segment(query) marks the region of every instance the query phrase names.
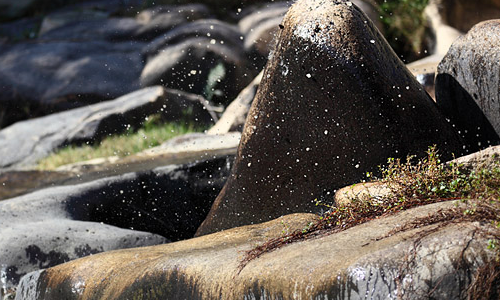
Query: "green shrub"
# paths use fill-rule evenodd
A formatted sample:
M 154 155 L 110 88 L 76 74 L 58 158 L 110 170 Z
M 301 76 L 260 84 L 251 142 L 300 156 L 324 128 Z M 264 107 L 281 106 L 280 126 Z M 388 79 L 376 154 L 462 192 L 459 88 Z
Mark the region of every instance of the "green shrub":
M 426 22 L 423 12 L 429 1 L 430 0 L 377 0 L 382 22 L 384 26 L 386 38 L 397 54 L 407 62 L 417 59 L 425 55 L 425 50 Z

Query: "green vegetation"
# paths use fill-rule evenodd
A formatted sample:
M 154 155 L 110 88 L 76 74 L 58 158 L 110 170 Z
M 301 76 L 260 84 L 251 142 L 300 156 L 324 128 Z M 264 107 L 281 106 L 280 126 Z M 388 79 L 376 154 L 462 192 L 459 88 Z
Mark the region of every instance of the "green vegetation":
M 62 165 L 103 157 L 115 156 L 124 157 L 161 144 L 165 141 L 176 136 L 196 131 L 202 131 L 207 128 L 191 123 L 180 122 L 161 124 L 158 116 L 149 116 L 143 127 L 136 131 L 130 128 L 123 134 L 110 136 L 95 144 L 88 144 L 80 146 L 71 145 L 61 149 L 55 153 L 41 160 L 38 165 L 38 169 L 50 170 Z
M 389 159 L 386 167 L 381 168 L 382 174 L 380 181 L 389 188 L 390 193 L 374 198 L 352 198 L 350 202 L 337 206 L 331 206 L 329 211 L 321 217 L 319 221 L 294 232 L 287 232 L 282 236 L 268 241 L 247 252 L 240 266 L 240 271 L 250 261 L 287 244 L 339 232 L 382 216 L 386 216 L 410 208 L 427 204 L 450 200 L 459 200 L 464 205 L 458 205 L 454 208 L 406 224 L 391 234 L 401 231 L 437 223 L 447 223 L 467 221 L 490 222 L 494 231 L 480 232 L 491 239 L 487 247 L 500 251 L 500 164 L 496 163 L 468 168 L 452 163 L 446 164 L 441 162 L 435 147 L 431 147 L 424 159 L 415 161 L 414 157 L 410 157 L 404 162 L 398 159 Z M 478 277 L 500 277 L 500 259 L 493 264 L 493 270 L 490 265 L 483 271 L 478 272 Z M 475 289 L 479 291 L 486 291 L 489 287 L 482 286 Z M 492 283 L 489 288 L 495 288 Z M 374 177 L 369 173 L 369 178 Z
M 396 53 L 404 58 L 406 63 L 426 55 L 424 54 L 425 49 L 426 21 L 423 12 L 429 1 L 430 0 L 376 0 L 378 4 L 382 22 L 384 26 L 386 38 Z

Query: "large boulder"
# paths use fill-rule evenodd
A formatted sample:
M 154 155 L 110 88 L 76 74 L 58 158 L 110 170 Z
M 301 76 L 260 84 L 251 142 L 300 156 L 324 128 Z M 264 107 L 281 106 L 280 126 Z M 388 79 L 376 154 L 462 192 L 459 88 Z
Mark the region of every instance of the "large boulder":
M 318 209 L 314 204 L 315 199 L 329 201 L 335 190 L 364 178 L 366 172 L 378 171 L 378 166 L 386 163 L 388 157 L 405 157 L 410 154 L 423 155 L 430 145 L 436 144 L 445 157 L 451 157 L 451 153 L 460 154 L 462 147 L 459 137 L 438 110 L 435 104 L 395 54 L 382 36 L 362 11 L 349 1 L 335 1 L 306 0 L 296 2 L 286 15 L 275 51 L 267 66 L 246 122 L 232 175 L 197 233 L 204 234 L 237 226 L 265 221 L 291 212 L 313 212 Z
M 372 221 L 341 232 L 287 245 L 275 251 L 266 253 L 248 263 L 243 269 L 238 269 L 247 251 L 272 238 L 307 227 L 309 223 L 317 220 L 317 216 L 306 214 L 289 215 L 263 224 L 242 227 L 185 241 L 143 248 L 122 250 L 99 254 L 77 260 L 24 277 L 17 291 L 16 299 L 30 300 L 44 299 L 222 299 L 399 299 L 403 296 L 407 299 L 464 299 L 477 268 L 494 258 L 495 253 L 486 249 L 487 238 L 478 233 L 477 224 L 465 222 L 443 226 L 431 225 L 394 233 L 397 227 L 434 214 L 441 209 L 455 207 L 454 203 L 448 202 L 424 206 Z M 488 225 L 482 225 L 481 229 L 489 229 Z
M 500 79 L 500 67 L 498 63 L 500 55 L 498 48 L 500 44 L 500 20 L 492 20 L 480 23 L 475 26 L 464 36 L 455 41 L 439 65 L 436 78 L 436 100 L 443 113 L 455 124 L 466 141 L 469 152 L 473 152 L 491 145 L 500 144 L 500 93 L 499 89 Z
M 17 121 L 94 103 L 106 99 L 112 99 L 130 92 L 139 88 L 139 78 L 143 65 L 140 53 L 141 43 L 113 43 L 105 41 L 87 41 L 83 43 L 72 41 L 50 41 L 42 42 L 10 44 L 2 45 L 0 52 L 0 104 L 0 128 L 4 127 Z
M 211 117 L 204 107 L 201 97 L 174 90 L 168 90 L 157 86 L 136 91 L 114 100 L 91 105 L 16 123 L 0 131 L 0 154 L 3 158 L 0 164 L 0 169 L 8 169 L 33 166 L 38 160 L 48 155 L 64 145 L 75 144 L 86 142 L 94 143 L 109 134 L 124 132 L 128 127 L 139 127 L 148 115 L 159 114 L 167 120 L 179 119 L 182 115 L 182 110 L 191 108 L 199 122 L 210 123 Z
M 49 188 L 0 202 L 0 264 L 8 269 L 6 281 L 9 286 L 16 284 L 20 276 L 31 271 L 56 265 L 76 258 L 109 250 L 158 244 L 192 237 L 206 215 L 213 201 L 227 178 L 234 156 L 218 156 L 201 162 L 161 167 L 148 171 L 109 177 L 81 184 Z

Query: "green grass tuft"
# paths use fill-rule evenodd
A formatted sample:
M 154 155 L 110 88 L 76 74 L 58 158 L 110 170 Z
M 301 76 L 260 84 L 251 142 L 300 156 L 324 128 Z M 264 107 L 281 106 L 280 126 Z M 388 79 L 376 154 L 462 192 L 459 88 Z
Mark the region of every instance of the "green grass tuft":
M 116 156 L 123 157 L 157 146 L 167 140 L 177 136 L 192 132 L 197 132 L 202 131 L 207 128 L 191 123 L 179 122 L 174 123 L 160 124 L 156 116 L 150 116 L 146 121 L 143 127 L 136 131 L 129 129 L 125 134 L 110 136 L 93 145 L 89 144 L 79 146 L 71 145 L 61 149 L 55 153 L 41 160 L 36 168 L 44 170 L 52 170 L 62 165 L 74 163 L 102 157 Z

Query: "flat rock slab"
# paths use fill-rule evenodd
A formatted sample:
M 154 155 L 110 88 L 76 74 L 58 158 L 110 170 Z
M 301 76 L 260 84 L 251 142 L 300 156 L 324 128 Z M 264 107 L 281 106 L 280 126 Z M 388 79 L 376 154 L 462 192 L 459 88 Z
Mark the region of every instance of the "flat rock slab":
M 317 220 L 316 216 L 309 214 L 289 215 L 263 224 L 241 227 L 189 240 L 159 246 L 122 250 L 94 255 L 26 276 L 20 284 L 16 299 L 253 299 L 388 299 L 404 295 L 412 299 L 420 299 L 429 295 L 434 299 L 457 299 L 464 296 L 474 270 L 494 255 L 486 249 L 486 240 L 474 234 L 477 224 L 466 223 L 443 226 L 426 226 L 384 237 L 392 230 L 419 217 L 427 216 L 441 208 L 453 207 L 454 203 L 448 202 L 424 206 L 363 224 L 342 232 L 288 245 L 255 259 L 239 272 L 238 267 L 246 251 L 271 238 L 279 236 L 287 230 L 303 229 L 310 222 Z M 432 228 L 436 231 L 423 233 Z
M 16 123 L 0 131 L 0 169 L 26 168 L 34 165 L 40 159 L 48 155 L 64 145 L 87 142 L 97 142 L 106 135 L 123 132 L 129 127 L 139 127 L 148 115 L 157 114 L 166 115 L 166 119 L 174 119 L 181 116 L 180 107 L 193 108 L 195 114 L 199 114 L 198 119 L 206 121 L 211 118 L 207 110 L 203 110 L 203 103 L 196 97 L 179 91 L 169 90 L 156 86 L 139 90 L 121 97 L 117 99 L 54 114 L 43 117 Z
M 173 165 L 157 168 L 149 172 L 131 173 L 101 179 L 81 184 L 43 189 L 26 195 L 6 200 L 0 201 L 0 266 L 7 266 L 6 280 L 8 285 L 16 284 L 21 275 L 31 271 L 56 265 L 76 258 L 109 250 L 160 244 L 172 240 L 179 240 L 192 237 L 208 212 L 213 201 L 223 185 L 230 171 L 233 157 L 223 156 L 207 160 L 183 165 Z

